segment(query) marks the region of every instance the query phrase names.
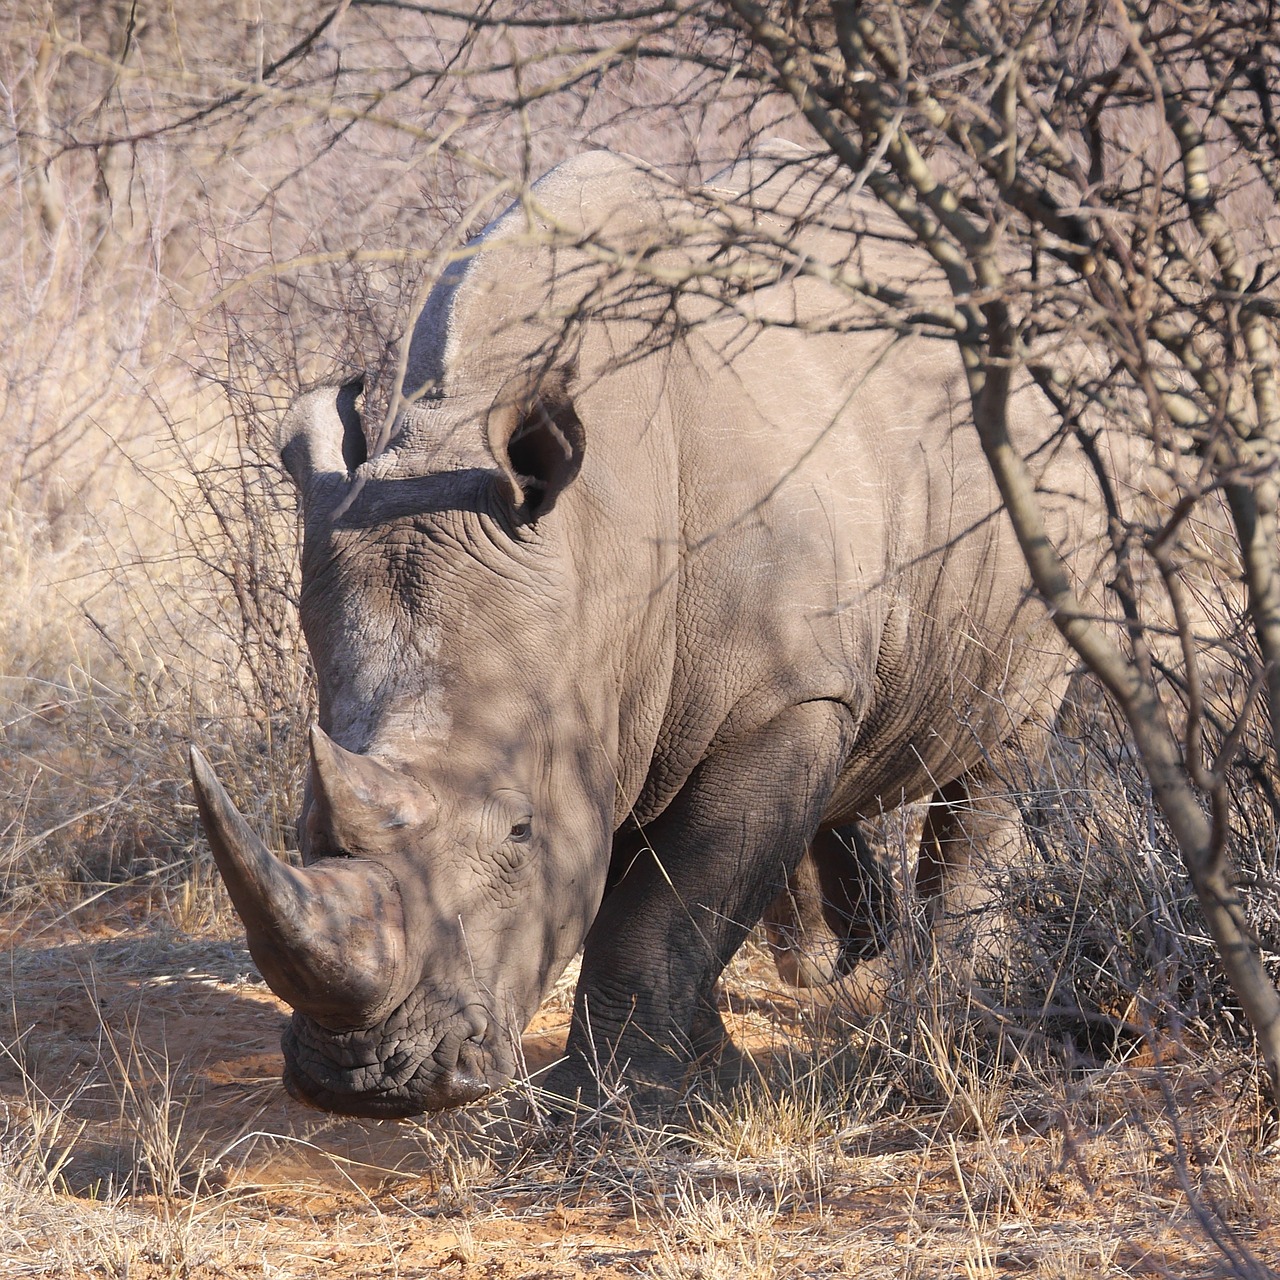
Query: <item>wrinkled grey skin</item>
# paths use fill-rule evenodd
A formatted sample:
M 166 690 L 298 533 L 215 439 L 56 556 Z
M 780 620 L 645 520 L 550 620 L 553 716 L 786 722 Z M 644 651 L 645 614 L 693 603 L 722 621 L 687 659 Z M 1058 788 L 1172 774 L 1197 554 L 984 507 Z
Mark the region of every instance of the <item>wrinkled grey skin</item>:
M 711 994 L 721 969 L 805 858 L 828 880 L 862 874 L 833 828 L 907 800 L 938 797 L 933 849 L 945 848 L 947 815 L 961 813 L 986 752 L 1052 714 L 1063 687 L 1063 648 L 1036 603 L 978 445 L 959 359 L 951 343 L 870 333 L 819 336 L 802 330 L 855 312 L 834 289 L 802 278 L 760 290 L 731 317 L 690 296 L 675 306 L 568 244 L 582 228 L 626 254 L 672 241 L 689 210 L 657 177 L 623 158 L 592 152 L 551 172 L 534 191 L 545 214 L 531 238 L 521 209 L 505 214 L 436 288 L 415 331 L 392 447 L 370 459 L 352 388 L 311 391 L 287 415 L 281 445 L 305 512 L 301 614 L 318 679 L 320 726 L 300 829 L 305 860 L 294 905 L 264 907 L 248 934 L 269 981 L 298 1009 L 285 1039 L 286 1085 L 298 1097 L 337 1112 L 392 1117 L 474 1100 L 513 1074 L 519 1033 L 569 959 L 586 943 L 567 1056 L 546 1083 L 568 1096 L 615 1072 L 638 1086 L 673 1087 L 723 1033 Z M 860 252 L 892 274 L 939 287 L 915 251 L 876 242 L 869 210 Z M 1016 400 L 1015 430 L 1028 451 L 1050 431 L 1034 392 Z M 740 169 L 713 184 L 725 219 L 743 218 L 735 192 L 760 176 Z M 708 258 L 689 243 L 646 259 L 653 274 Z M 212 776 L 196 776 L 207 822 L 228 829 Z M 1058 460 L 1048 485 L 1062 496 L 1081 490 L 1075 462 Z M 812 253 L 846 251 L 851 238 L 814 230 Z M 242 912 L 255 910 L 241 870 L 228 878 Z M 235 861 L 235 836 L 218 834 L 220 866 Z M 360 948 L 359 979 L 347 984 L 348 945 Z M 1070 533 L 1062 497 L 1054 536 Z

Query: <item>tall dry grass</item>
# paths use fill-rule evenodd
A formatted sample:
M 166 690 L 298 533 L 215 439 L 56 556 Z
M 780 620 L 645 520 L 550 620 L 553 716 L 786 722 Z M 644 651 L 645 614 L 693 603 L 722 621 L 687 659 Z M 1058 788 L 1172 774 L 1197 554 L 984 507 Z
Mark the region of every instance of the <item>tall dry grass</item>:
M 9 446 L 0 457 L 0 550 L 10 587 L 0 604 L 0 826 L 4 885 L 29 907 L 118 901 L 113 885 L 183 884 L 198 856 L 180 752 L 192 738 L 206 744 L 277 848 L 286 842 L 311 694 L 297 627 L 293 498 L 275 460 L 274 424 L 299 387 L 367 371 L 376 413 L 397 360 L 405 320 L 446 235 L 460 222 L 478 228 L 519 179 L 594 141 L 645 151 L 656 160 L 717 166 L 754 118 L 731 89 L 697 97 L 697 75 L 636 69 L 613 85 L 523 117 L 504 106 L 518 69 L 453 79 L 441 73 L 457 56 L 461 24 L 358 11 L 322 37 L 310 5 L 223 6 L 23 0 L 0 15 L 2 255 L 3 405 Z M 566 56 L 553 38 L 526 31 L 516 61 L 546 70 Z M 481 58 L 510 62 L 501 31 Z

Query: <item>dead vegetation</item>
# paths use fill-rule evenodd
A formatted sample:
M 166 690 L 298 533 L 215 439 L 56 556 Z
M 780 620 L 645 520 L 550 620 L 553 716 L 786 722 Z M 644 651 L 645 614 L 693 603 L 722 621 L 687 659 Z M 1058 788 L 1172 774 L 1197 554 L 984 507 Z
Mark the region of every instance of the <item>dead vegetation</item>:
M 1246 1056 L 1216 1042 L 1162 1032 L 1114 1054 L 1033 1059 L 967 1033 L 938 985 L 927 998 L 856 1026 L 779 986 L 765 951 L 752 944 L 726 975 L 723 1001 L 738 1039 L 750 1049 L 760 1075 L 737 1092 L 700 1091 L 678 1115 L 549 1128 L 508 1121 L 499 1107 L 416 1122 L 373 1124 L 331 1119 L 287 1101 L 275 1077 L 282 1009 L 256 978 L 239 944 L 204 940 L 151 924 L 16 944 L 4 979 L 3 1156 L 0 1166 L 3 1274 L 70 1276 L 428 1275 L 443 1267 L 464 1276 L 625 1276 L 958 1275 L 1265 1275 L 1280 1242 L 1274 1161 L 1246 1139 L 1257 1122 L 1258 1083 Z M 526 1035 L 526 1058 L 534 1074 L 556 1054 L 568 1017 L 553 1000 Z
M 703 1277 L 819 1275 L 1264 1276 L 1280 1256 L 1276 1157 L 1262 1146 L 1264 1096 L 1256 1062 L 1232 1017 L 1167 844 L 1136 865 L 1115 829 L 1152 827 L 1118 800 L 1122 771 L 1088 789 L 1073 772 L 1084 752 L 1066 736 L 1053 756 L 1058 814 L 1045 802 L 1041 835 L 1055 857 L 1010 878 L 1010 896 L 1033 895 L 1035 951 L 1055 966 L 1052 996 L 1041 1009 L 1002 1010 L 961 990 L 936 956 L 897 976 L 884 1014 L 857 1019 L 836 995 L 800 995 L 779 982 L 766 949 L 752 942 L 722 983 L 721 1007 L 752 1065 L 741 1088 L 727 1092 L 704 1080 L 678 1114 L 628 1115 L 602 1128 L 590 1120 L 540 1128 L 501 1103 L 453 1116 L 383 1124 L 336 1120 L 291 1103 L 280 1090 L 278 1039 L 286 1010 L 266 991 L 226 916 L 182 914 L 215 898 L 215 886 L 161 879 L 147 887 L 126 884 L 60 917 L 46 904 L 10 934 L 2 991 L 0 1252 L 14 1275 L 197 1276 L 414 1274 Z M 524 1037 L 527 1076 L 509 1100 L 519 1114 L 564 1042 L 569 974 Z M 911 830 L 891 814 L 881 835 L 887 846 Z
M 293 609 L 294 520 L 267 444 L 275 414 L 296 387 L 323 377 L 394 368 L 398 335 L 449 225 L 480 223 L 508 184 L 595 140 L 672 164 L 717 168 L 755 131 L 796 131 L 779 104 L 692 68 L 673 76 L 642 62 L 523 121 L 506 108 L 513 75 L 562 67 L 564 53 L 546 33 L 488 34 L 523 51 L 505 70 L 442 87 L 425 73 L 450 57 L 457 31 L 354 6 L 341 39 L 306 6 L 89 4 L 12 5 L 0 19 L 0 84 L 4 85 L 0 393 L 8 445 L 0 465 L 0 930 L 0 1276 L 580 1276 L 1079 1276 L 1265 1276 L 1280 1260 L 1276 1162 L 1256 1057 L 1170 840 L 1118 722 L 1089 688 L 1061 727 L 1045 773 L 1008 779 L 1028 801 L 1038 840 L 1001 889 L 1022 927 L 1029 968 L 1016 1000 L 977 999 L 921 948 L 875 1019 L 780 986 L 762 948 L 748 947 L 725 979 L 722 1004 L 759 1072 L 735 1093 L 704 1089 L 664 1125 L 642 1116 L 611 1127 L 513 1128 L 498 1111 L 401 1125 L 336 1121 L 290 1104 L 278 1085 L 280 1007 L 257 979 L 196 828 L 181 755 L 191 739 L 220 749 L 218 765 L 255 826 L 279 849 L 289 845 L 311 689 Z M 1249 742 L 1232 770 L 1232 852 L 1252 922 L 1273 956 L 1280 943 L 1275 778 Z M 1240 570 L 1208 524 L 1186 578 L 1211 617 Z M 560 1047 L 568 1012 L 562 987 L 524 1038 L 531 1090 Z M 1209 707 L 1229 724 L 1242 673 L 1224 670 Z M 889 820 L 883 842 L 903 865 L 905 829 Z M 897 928 L 916 929 L 908 902 Z

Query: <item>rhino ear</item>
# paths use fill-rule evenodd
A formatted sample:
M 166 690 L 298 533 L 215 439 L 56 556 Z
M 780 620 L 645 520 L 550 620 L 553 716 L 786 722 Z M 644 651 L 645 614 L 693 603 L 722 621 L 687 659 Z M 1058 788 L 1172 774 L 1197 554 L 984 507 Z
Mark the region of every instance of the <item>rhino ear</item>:
M 496 401 L 488 416 L 488 443 L 506 481 L 509 497 L 519 519 L 532 522 L 551 510 L 559 496 L 573 481 L 581 467 L 586 434 L 565 388 L 544 385 L 530 394 L 504 395 Z
M 367 458 L 367 445 L 356 402 L 363 390 L 362 376 L 339 387 L 324 387 L 305 394 L 295 401 L 281 422 L 278 440 L 282 460 L 304 497 L 318 478 L 345 479 Z

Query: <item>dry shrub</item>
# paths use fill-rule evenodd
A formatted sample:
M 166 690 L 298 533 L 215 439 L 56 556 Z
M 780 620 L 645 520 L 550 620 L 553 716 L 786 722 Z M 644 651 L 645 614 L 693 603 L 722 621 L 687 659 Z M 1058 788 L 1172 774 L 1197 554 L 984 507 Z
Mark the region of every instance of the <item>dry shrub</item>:
M 23 0 L 0 15 L 0 79 L 8 88 L 0 172 L 11 215 L 0 227 L 0 306 L 6 316 L 0 394 L 9 446 L 0 460 L 0 548 L 10 585 L 0 611 L 0 893 L 19 916 L 119 902 L 121 892 L 204 919 L 225 909 L 193 901 L 212 881 L 186 796 L 184 748 L 193 739 L 206 747 L 254 824 L 277 849 L 288 845 L 313 693 L 296 617 L 296 527 L 292 491 L 280 477 L 273 438 L 280 413 L 301 387 L 366 371 L 373 424 L 387 401 L 407 317 L 441 254 L 509 199 L 517 182 L 596 140 L 681 166 L 719 166 L 745 134 L 777 116 L 740 87 L 717 87 L 695 68 L 640 64 L 515 113 L 506 104 L 519 76 L 553 74 L 567 64 L 562 41 L 537 27 L 472 35 L 463 22 L 355 9 L 333 31 L 304 3 L 254 7 Z
M 1 160 L 15 215 L 0 227 L 0 248 L 13 268 L 0 281 L 5 316 L 3 398 L 9 444 L 0 463 L 0 552 L 8 582 L 0 617 L 0 891 L 13 921 L 119 902 L 174 906 L 185 919 L 228 922 L 205 855 L 198 854 L 183 761 L 188 741 L 207 745 L 256 824 L 278 848 L 286 845 L 312 693 L 296 620 L 296 532 L 291 495 L 274 462 L 274 420 L 300 382 L 385 362 L 415 273 L 350 265 L 350 244 L 387 245 L 406 235 L 437 239 L 453 210 L 435 209 L 401 138 L 389 151 L 341 134 L 303 103 L 292 135 L 247 113 L 195 130 L 162 130 L 254 64 L 256 42 L 291 34 L 225 18 L 215 7 L 32 5 L 11 6 L 4 18 L 3 79 L 14 88 Z M 386 205 L 351 197 L 374 188 L 407 207 L 411 189 L 423 198 L 409 219 L 389 219 Z M 288 260 L 330 253 L 341 260 L 289 273 Z M 86 146 L 86 138 L 137 134 L 142 140 L 117 147 Z

